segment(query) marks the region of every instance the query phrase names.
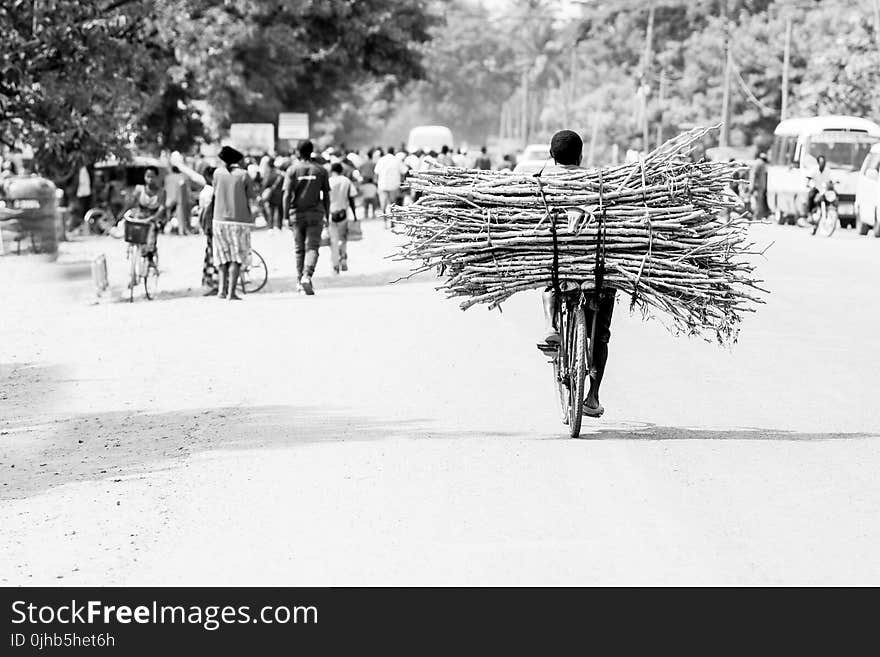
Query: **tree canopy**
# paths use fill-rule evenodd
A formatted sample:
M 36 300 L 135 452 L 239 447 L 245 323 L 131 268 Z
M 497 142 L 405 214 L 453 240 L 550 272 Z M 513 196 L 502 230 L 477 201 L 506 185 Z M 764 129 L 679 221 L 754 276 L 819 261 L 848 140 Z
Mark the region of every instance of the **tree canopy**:
M 338 112 L 365 83 L 377 84 L 387 94 L 424 74 L 418 45 L 428 40 L 428 30 L 435 20 L 425 0 L 320 0 L 98 0 L 90 3 L 73 0 L 13 0 L 0 6 L 0 28 L 5 40 L 0 56 L 0 140 L 9 147 L 26 142 L 36 150 L 39 167 L 54 178 L 68 175 L 77 167 L 136 145 L 142 149 L 188 149 L 206 132 L 199 107 L 210 107 L 214 121 L 221 129 L 233 120 L 274 121 L 279 111 L 307 111 L 319 120 Z
M 788 114 L 845 113 L 880 119 L 880 44 L 878 30 L 880 22 L 872 0 L 598 0 L 579 4 L 576 11 L 562 12 L 563 3 L 538 0 L 509 0 L 502 12 L 490 13 L 479 0 L 452 0 L 445 15 L 445 24 L 434 29 L 424 80 L 414 84 L 399 98 L 399 112 L 386 123 L 386 134 L 402 135 L 407 124 L 440 121 L 471 142 L 501 133 L 519 143 L 547 138 L 556 129 L 569 126 L 589 136 L 597 123 L 597 148 L 628 147 L 641 140 L 646 121 L 649 128 L 649 146 L 693 124 L 712 124 L 721 122 L 728 43 L 731 52 L 730 123 L 732 144 L 765 140 L 780 119 L 784 41 L 787 21 L 792 25 L 788 104 Z M 648 28 L 652 9 L 651 44 L 646 48 Z

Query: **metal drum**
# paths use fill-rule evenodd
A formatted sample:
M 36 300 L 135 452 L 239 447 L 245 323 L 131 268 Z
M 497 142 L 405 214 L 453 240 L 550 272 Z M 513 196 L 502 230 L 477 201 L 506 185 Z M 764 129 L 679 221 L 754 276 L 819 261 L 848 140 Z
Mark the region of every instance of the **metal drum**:
M 14 214 L 18 236 L 28 247 L 43 253 L 53 253 L 57 251 L 58 233 L 58 216 L 55 184 L 49 180 L 38 176 L 15 176 L 3 180 L 0 192 L 0 207 L 8 211 L 0 214 Z

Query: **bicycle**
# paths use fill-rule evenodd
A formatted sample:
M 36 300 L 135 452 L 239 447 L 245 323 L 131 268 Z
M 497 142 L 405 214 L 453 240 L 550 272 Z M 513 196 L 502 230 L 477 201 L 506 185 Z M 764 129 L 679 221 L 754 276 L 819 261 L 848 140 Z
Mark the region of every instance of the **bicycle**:
M 587 376 L 597 377 L 594 347 L 596 343 L 600 301 L 604 291 L 606 229 L 603 198 L 600 185 L 600 198 L 596 239 L 596 254 L 594 279 L 591 284 L 559 280 L 559 255 L 557 237 L 557 217 L 566 217 L 565 211 L 551 210 L 545 202 L 551 230 L 553 249 L 552 287 L 555 294 L 554 325 L 558 331 L 560 340 L 558 345 L 539 345 L 540 350 L 550 357 L 553 370 L 555 392 L 558 396 L 562 413 L 562 423 L 569 426 L 569 435 L 576 439 L 580 433 L 583 415 Z M 585 307 L 592 309 L 592 321 L 588 332 Z M 544 191 L 539 187 L 542 197 Z
M 134 288 L 143 280 L 144 292 L 147 300 L 152 300 L 157 296 L 159 271 L 158 266 L 158 251 L 156 247 L 156 239 L 157 227 L 153 221 L 136 220 L 126 216 L 124 222 L 124 239 L 127 244 L 126 256 L 130 263 L 128 284 L 130 296 L 129 302 L 133 302 L 134 296 Z M 152 244 L 152 250 L 147 251 L 144 247 Z
M 558 345 L 540 345 L 541 350 L 551 359 L 555 391 L 558 396 L 562 415 L 562 422 L 569 427 L 570 437 L 575 438 L 579 437 L 582 421 L 587 376 L 593 369 L 593 356 L 592 343 L 587 334 L 586 318 L 584 310 L 587 294 L 578 287 L 575 291 L 564 291 L 557 296 L 557 308 L 554 320 L 561 340 Z
M 268 280 L 268 271 L 265 260 L 259 252 L 252 249 L 250 261 L 247 265 L 242 265 L 239 278 L 238 286 L 244 294 L 251 294 L 260 291 L 266 284 Z

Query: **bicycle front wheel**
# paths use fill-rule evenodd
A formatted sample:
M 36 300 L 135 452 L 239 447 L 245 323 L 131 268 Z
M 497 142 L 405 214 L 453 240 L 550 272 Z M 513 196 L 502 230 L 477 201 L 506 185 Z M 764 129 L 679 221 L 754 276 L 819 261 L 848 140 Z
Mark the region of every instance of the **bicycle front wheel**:
M 246 294 L 255 293 L 259 291 L 266 285 L 268 278 L 268 270 L 264 259 L 258 251 L 252 249 L 250 266 L 242 269 L 239 279 L 239 288 Z
M 569 397 L 567 376 L 566 361 L 561 344 L 560 344 L 552 361 L 555 389 L 560 405 L 562 422 L 567 426 L 569 423 Z
M 565 349 L 568 362 L 568 394 L 569 430 L 571 438 L 577 438 L 580 433 L 583 414 L 583 406 L 585 395 L 585 386 L 587 375 L 587 335 L 585 314 L 581 305 L 568 312 L 566 332 L 563 339 L 567 344 Z
M 151 262 L 146 263 L 146 270 L 144 276 L 144 283 L 145 295 L 148 300 L 151 300 L 157 297 L 158 293 L 158 280 L 159 274 L 157 266 Z
M 128 286 L 130 298 L 130 303 L 133 302 L 134 290 L 139 280 L 137 269 L 137 264 L 139 256 L 135 247 L 129 245 L 127 252 L 130 264 L 129 279 Z

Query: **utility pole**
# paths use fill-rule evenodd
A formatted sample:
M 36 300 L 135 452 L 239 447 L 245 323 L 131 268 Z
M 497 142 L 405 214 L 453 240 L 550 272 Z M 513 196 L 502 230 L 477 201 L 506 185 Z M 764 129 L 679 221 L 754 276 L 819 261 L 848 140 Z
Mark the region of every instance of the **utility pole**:
M 785 120 L 787 116 L 788 106 L 789 69 L 790 65 L 790 55 L 792 31 L 792 20 L 790 14 L 786 19 L 786 27 L 784 45 L 782 80 L 782 92 L 781 101 L 780 120 Z
M 600 117 L 599 113 L 595 112 L 593 117 L 590 141 L 588 150 L 587 167 L 594 167 L 595 145 L 597 140 L 599 127 Z
M 499 139 L 503 140 L 505 137 L 506 119 L 507 107 L 505 102 L 501 107 L 499 115 Z
M 565 111 L 565 125 L 570 125 L 572 118 L 575 93 L 576 59 L 577 41 L 571 46 L 570 59 L 570 73 L 567 94 L 567 99 Z
M 660 120 L 658 120 L 656 128 L 656 147 L 658 147 L 662 144 L 663 134 L 663 124 L 662 113 L 664 108 L 666 79 L 666 67 L 661 67 L 658 89 L 658 107 L 660 111 Z
M 521 128 L 521 135 L 524 147 L 528 144 L 529 124 L 529 109 L 528 105 L 529 101 L 529 94 L 528 69 L 524 68 L 522 75 L 522 105 Z
M 875 39 L 877 43 L 878 51 L 880 51 L 880 0 L 873 0 L 874 20 L 874 25 Z
M 647 23 L 645 48 L 642 65 L 642 87 L 643 93 L 642 132 L 643 136 L 642 143 L 642 149 L 647 152 L 649 140 L 648 112 L 649 78 L 649 72 L 652 53 L 652 45 L 655 10 L 655 4 L 652 2 L 649 9 L 648 24 Z
M 730 40 L 728 37 L 727 41 L 722 106 L 722 123 L 719 139 L 719 146 L 724 147 L 728 145 L 729 135 L 729 125 L 731 116 L 730 99 L 732 72 L 732 57 Z

